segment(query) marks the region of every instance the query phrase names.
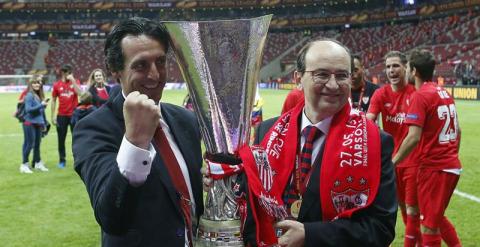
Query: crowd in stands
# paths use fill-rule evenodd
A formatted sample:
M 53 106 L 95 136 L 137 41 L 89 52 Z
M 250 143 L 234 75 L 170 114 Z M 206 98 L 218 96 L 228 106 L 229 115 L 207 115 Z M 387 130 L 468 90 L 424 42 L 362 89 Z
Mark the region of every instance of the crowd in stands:
M 34 59 L 39 45 L 39 41 L 31 40 L 0 40 L 0 57 L 3 59 L 0 59 L 0 74 L 16 74 L 16 69 L 20 69 L 22 74 L 27 73 L 34 63 Z
M 57 40 L 49 49 L 46 61 L 47 68 L 59 68 L 62 64 L 70 63 L 74 65 L 77 70 L 78 78 L 81 82 L 85 82 L 90 72 L 91 71 L 96 68 L 102 67 L 104 59 L 103 53 L 104 41 L 102 40 Z
M 263 63 L 264 65 L 274 59 L 299 42 L 303 38 L 303 34 L 300 32 L 283 33 L 277 32 L 279 33 L 268 33 L 267 39 L 264 50 Z
M 448 85 L 464 81 L 469 83 L 476 82 L 480 76 L 480 63 L 477 62 L 480 56 L 478 32 L 480 34 L 480 17 L 478 12 L 469 12 L 463 15 L 455 15 L 432 19 L 418 20 L 413 22 L 399 23 L 385 23 L 381 25 L 334 29 L 318 31 L 314 30 L 310 32 L 310 36 L 306 37 L 304 30 L 293 32 L 270 32 L 265 45 L 263 61 L 265 66 L 279 57 L 284 68 L 291 68 L 295 61 L 296 54 L 302 45 L 309 40 L 321 37 L 328 37 L 336 39 L 347 45 L 353 53 L 361 56 L 366 70 L 366 75 L 374 81 L 381 83 L 386 81 L 383 62 L 383 57 L 388 51 L 395 50 L 406 52 L 414 48 L 419 47 L 433 51 L 437 64 L 436 76 L 441 76 Z M 78 78 L 82 82 L 86 81 L 89 72 L 96 68 L 101 68 L 104 60 L 103 49 L 104 39 L 52 39 L 48 41 L 50 49 L 44 59 L 47 67 L 54 74 L 62 64 L 69 62 L 77 68 Z M 1 41 L 0 56 L 4 58 L 0 62 L 0 74 L 15 74 L 15 69 L 21 68 L 26 73 L 31 70 L 40 41 L 30 40 L 26 41 L 18 40 L 10 40 L 8 41 Z M 176 63 L 173 53 L 168 54 L 168 81 L 173 82 L 183 81 L 180 71 Z M 280 81 L 289 81 L 292 75 L 287 75 Z

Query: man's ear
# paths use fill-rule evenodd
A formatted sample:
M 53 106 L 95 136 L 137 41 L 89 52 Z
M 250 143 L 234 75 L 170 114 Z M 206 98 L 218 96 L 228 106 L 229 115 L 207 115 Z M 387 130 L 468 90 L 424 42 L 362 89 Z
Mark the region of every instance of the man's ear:
M 294 71 L 293 75 L 293 79 L 292 77 L 294 83 L 297 85 L 301 84 L 301 81 L 302 73 L 298 71 Z
M 415 67 L 411 67 L 411 71 L 413 76 L 417 77 L 421 77 L 420 76 L 417 72 Z

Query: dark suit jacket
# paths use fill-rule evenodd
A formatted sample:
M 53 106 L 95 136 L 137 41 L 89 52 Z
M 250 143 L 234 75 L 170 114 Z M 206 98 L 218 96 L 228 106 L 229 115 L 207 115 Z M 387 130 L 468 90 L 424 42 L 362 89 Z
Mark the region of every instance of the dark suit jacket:
M 73 151 L 75 162 L 75 169 L 84 182 L 89 195 L 96 219 L 102 230 L 102 246 L 184 246 L 184 232 L 185 226 L 178 201 L 178 194 L 174 188 L 165 166 L 158 153 L 152 163 L 151 171 L 145 183 L 138 187 L 132 187 L 127 180 L 121 175 L 116 160 L 120 145 L 125 132 L 125 126 L 123 116 L 123 107 L 124 99 L 121 93 L 114 96 L 102 107 L 78 122 L 73 133 Z M 200 216 L 203 212 L 203 198 L 200 169 L 202 164 L 199 127 L 196 119 L 192 113 L 180 107 L 162 103 L 162 115 L 169 126 L 187 164 L 196 206 L 196 217 Z
M 319 187 L 321 157 L 317 157 L 307 189 L 303 197 L 303 201 L 300 211 L 298 221 L 304 223 L 305 231 L 305 246 L 333 246 L 337 247 L 342 246 L 348 247 L 355 246 L 366 246 L 370 247 L 375 246 L 384 247 L 389 245 L 394 240 L 397 209 L 397 203 L 395 183 L 394 168 L 391 162 L 391 157 L 393 150 L 393 141 L 392 137 L 381 130 L 381 176 L 380 184 L 377 195 L 374 202 L 368 208 L 358 211 L 353 215 L 351 219 L 340 219 L 330 222 L 323 222 L 322 217 Z M 251 209 L 248 207 L 248 214 L 245 227 L 244 234 L 245 241 L 255 245 L 255 224 L 251 214 Z M 278 118 L 274 118 L 261 123 L 256 131 L 255 142 L 259 143 L 270 128 Z M 323 145 L 319 153 L 323 153 Z
M 360 102 L 361 110 L 366 113 L 367 112 L 373 95 L 376 90 L 380 87 L 368 81 L 365 81 L 365 89 L 364 94 L 362 98 L 364 98 L 368 99 L 366 103 L 362 100 L 364 99 L 359 99 L 361 92 L 362 91 L 352 91 L 351 94 L 351 98 L 354 105 Z
M 87 90 L 91 93 L 92 97 L 92 104 L 97 107 L 99 107 L 106 103 L 109 100 L 107 99 L 103 99 L 99 96 L 95 86 L 92 86 Z M 110 98 L 111 87 L 106 85 L 105 88 Z M 119 86 L 117 85 L 118 86 L 113 86 L 115 87 Z

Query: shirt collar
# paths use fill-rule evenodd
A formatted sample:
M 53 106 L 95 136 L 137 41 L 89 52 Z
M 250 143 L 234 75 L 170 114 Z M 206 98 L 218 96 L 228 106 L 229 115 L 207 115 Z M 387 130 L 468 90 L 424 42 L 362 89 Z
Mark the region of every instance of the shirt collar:
M 321 130 L 324 135 L 327 135 L 329 131 L 331 122 L 333 117 L 333 116 L 326 118 L 316 124 L 313 124 L 307 117 L 305 113 L 305 109 L 303 109 L 302 111 L 301 130 L 300 134 L 303 130 L 304 129 L 309 126 L 314 126 L 320 130 Z

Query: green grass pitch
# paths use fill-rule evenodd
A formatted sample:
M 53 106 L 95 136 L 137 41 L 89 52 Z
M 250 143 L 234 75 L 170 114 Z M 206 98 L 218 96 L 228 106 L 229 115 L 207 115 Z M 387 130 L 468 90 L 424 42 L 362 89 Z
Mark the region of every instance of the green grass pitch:
M 19 94 L 0 94 L 0 246 L 82 246 L 100 246 L 100 229 L 94 218 L 90 203 L 83 183 L 72 168 L 73 161 L 71 153 L 71 134 L 67 135 L 67 168 L 63 170 L 56 168 L 58 160 L 56 130 L 52 129 L 49 135 L 42 140 L 41 153 L 43 159 L 50 171 L 46 173 L 20 174 L 18 169 L 21 162 L 21 147 L 23 140 L 21 126 L 12 116 Z M 457 188 L 461 191 L 475 196 L 480 197 L 480 190 L 478 186 L 478 180 L 480 176 L 480 140 L 480 102 L 468 101 L 457 101 L 457 107 L 462 133 L 462 139 L 460 155 L 464 170 Z M 454 194 L 446 214 L 456 227 L 462 242 L 464 246 L 480 246 L 480 204 Z M 261 94 L 265 101 L 263 109 L 264 119 L 278 115 L 287 92 L 282 90 L 262 90 Z M 176 104 L 181 104 L 187 91 L 178 90 L 164 91 L 164 101 Z M 403 235 L 404 227 L 399 216 L 397 223 L 397 229 L 396 238 L 392 246 L 403 246 Z M 50 117 L 50 108 L 47 113 Z

